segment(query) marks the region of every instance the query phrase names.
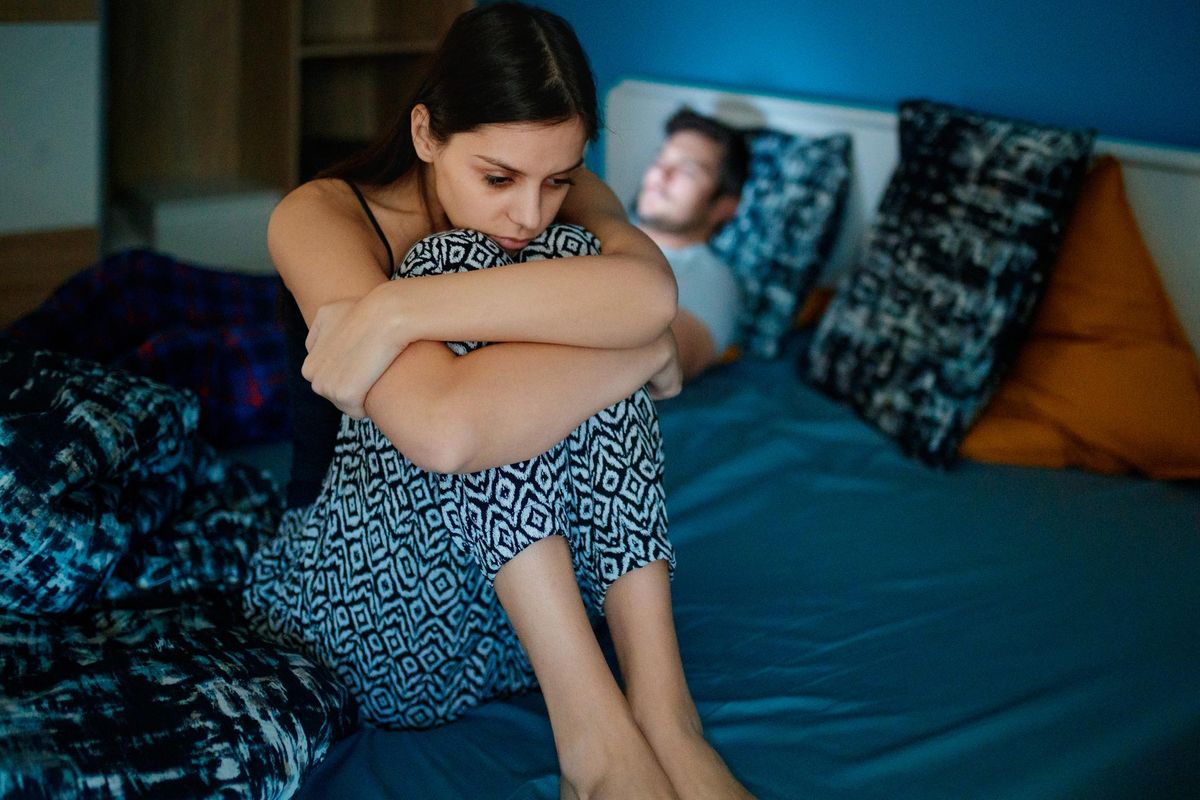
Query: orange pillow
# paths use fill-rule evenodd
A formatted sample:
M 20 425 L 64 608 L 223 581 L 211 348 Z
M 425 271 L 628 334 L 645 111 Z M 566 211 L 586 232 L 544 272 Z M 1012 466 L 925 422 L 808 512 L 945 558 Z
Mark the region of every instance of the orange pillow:
M 1099 160 L 1085 182 L 1031 330 L 1011 371 L 960 447 L 961 454 L 974 460 L 1046 467 L 1080 467 L 1106 473 L 1139 472 L 1161 479 L 1200 478 L 1200 364 L 1176 318 L 1127 201 L 1119 163 L 1110 156 Z
M 818 285 L 811 289 L 793 320 L 793 328 L 803 328 L 815 325 L 819 322 L 835 293 L 835 288 L 831 286 L 822 286 Z

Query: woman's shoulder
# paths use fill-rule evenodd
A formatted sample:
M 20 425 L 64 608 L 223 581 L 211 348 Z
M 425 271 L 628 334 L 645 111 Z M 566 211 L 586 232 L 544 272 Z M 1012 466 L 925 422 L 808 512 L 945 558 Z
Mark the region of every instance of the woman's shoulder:
M 308 181 L 291 190 L 280 202 L 274 211 L 278 214 L 307 216 L 313 212 L 337 215 L 344 215 L 357 205 L 352 190 L 347 182 L 340 179 L 322 178 Z
M 377 240 L 379 234 L 372 223 L 373 218 L 386 236 L 393 251 L 403 253 L 429 231 L 426 216 L 422 211 L 418 200 L 412 197 L 412 187 L 405 181 L 383 186 L 363 185 L 356 187 L 340 177 L 309 180 L 289 192 L 277 206 L 272 215 L 272 225 L 280 228 L 328 231 L 330 227 L 345 231 L 352 231 L 370 241 Z
M 378 237 L 349 183 L 341 179 L 322 178 L 305 182 L 285 195 L 272 212 L 268 228 L 268 240 L 277 235 L 305 240 L 313 236 L 342 238 L 347 236 L 356 241 L 372 242 Z
M 286 277 L 298 269 L 306 273 L 305 265 L 323 264 L 322 269 L 330 269 L 330 264 L 336 264 L 339 270 L 360 260 L 371 265 L 371 269 L 387 274 L 389 269 L 386 255 L 379 246 L 378 239 L 347 182 L 335 179 L 317 179 L 302 184 L 288 193 L 273 210 L 268 223 L 267 245 L 278 271 Z

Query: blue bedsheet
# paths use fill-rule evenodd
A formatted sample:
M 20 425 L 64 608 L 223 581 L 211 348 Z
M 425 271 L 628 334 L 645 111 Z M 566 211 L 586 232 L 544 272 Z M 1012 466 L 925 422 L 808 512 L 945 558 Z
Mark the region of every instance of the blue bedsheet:
M 1194 796 L 1200 773 L 1200 485 L 969 463 L 944 474 L 903 458 L 894 446 L 843 408 L 799 382 L 787 360 L 739 363 L 713 372 L 661 407 L 667 454 L 667 496 L 679 566 L 673 589 L 682 656 L 708 735 L 734 771 L 760 798 L 1154 798 Z M 301 792 L 307 798 L 558 798 L 554 748 L 542 698 L 536 694 L 484 706 L 437 730 L 408 733 L 362 729 L 335 747 Z

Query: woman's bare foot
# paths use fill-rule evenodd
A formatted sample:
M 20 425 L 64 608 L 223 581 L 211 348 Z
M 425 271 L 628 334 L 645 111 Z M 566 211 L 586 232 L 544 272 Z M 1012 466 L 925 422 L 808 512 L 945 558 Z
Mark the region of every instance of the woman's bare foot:
M 630 720 L 628 727 L 620 731 L 611 730 L 598 733 L 588 741 L 579 743 L 577 755 L 566 753 L 560 754 L 560 799 L 565 800 L 626 800 L 633 798 L 652 800 L 680 800 L 667 775 L 657 761 L 654 754 L 639 728 Z
M 638 724 L 681 800 L 754 800 L 753 795 L 735 778 L 719 755 L 704 738 L 701 721 L 693 706 L 684 713 L 635 713 Z

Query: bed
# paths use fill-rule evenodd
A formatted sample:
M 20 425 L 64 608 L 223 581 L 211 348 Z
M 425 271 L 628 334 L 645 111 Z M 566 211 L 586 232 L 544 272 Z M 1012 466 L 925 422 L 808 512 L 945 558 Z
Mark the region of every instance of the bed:
M 775 358 L 743 358 L 715 368 L 660 408 L 667 462 L 665 480 L 678 568 L 672 592 L 684 665 L 708 736 L 746 786 L 760 798 L 1163 798 L 1196 796 L 1200 772 L 1200 482 L 961 461 L 951 469 L 932 468 L 902 453 L 893 440 L 799 376 L 797 365 L 815 338 L 811 328 L 783 334 Z M 230 748 L 228 728 L 209 735 L 218 748 L 204 754 L 212 775 L 233 774 L 227 783 L 161 785 L 157 796 L 240 796 L 326 798 L 558 798 L 556 759 L 544 703 L 537 693 L 485 704 L 448 725 L 424 731 L 399 732 L 357 727 L 335 687 L 316 692 L 329 675 L 289 654 L 266 653 L 249 671 L 274 697 L 242 696 L 255 722 Z M 845 133 L 852 139 L 853 169 L 843 213 L 821 283 L 832 283 L 861 256 L 867 227 L 897 158 L 895 113 L 838 104 L 632 79 L 609 93 L 605 177 L 627 199 L 658 144 L 662 121 L 683 103 L 738 124 L 815 135 Z M 1200 342 L 1200 153 L 1099 139 L 1096 150 L 1120 155 L 1134 208 L 1192 345 Z M 239 769 L 256 756 L 245 744 L 261 722 L 267 732 L 289 723 L 307 730 L 311 751 L 285 746 L 271 780 L 249 781 Z M 300 689 L 319 696 L 298 722 L 264 717 L 265 702 L 285 709 L 298 689 L 273 687 L 268 671 L 286 661 Z M 187 628 L 183 651 L 248 647 L 234 621 L 220 616 L 220 627 Z M 227 450 L 224 455 L 287 481 L 288 447 L 276 444 Z M 43 796 L 34 785 L 6 783 L 0 769 L 0 796 Z M 602 625 L 597 631 L 615 668 L 612 646 Z M 119 737 L 130 728 L 115 724 L 107 735 Z
M 799 386 L 783 362 L 743 362 L 715 372 L 663 407 L 669 510 L 681 565 L 672 591 L 683 659 L 709 737 L 747 787 L 763 798 L 1130 798 L 1190 796 L 1199 778 L 1200 692 L 1197 688 L 1200 546 L 1198 489 L 1089 474 L 970 464 L 949 475 L 915 465 L 843 407 Z M 360 730 L 333 748 L 301 792 L 306 798 L 557 798 L 554 746 L 540 695 L 480 707 L 445 728 L 413 733 Z
M 712 371 L 660 408 L 665 441 L 668 508 L 680 565 L 672 590 L 684 663 L 708 736 L 744 783 L 761 798 L 1190 798 L 1200 782 L 1200 484 L 963 461 L 951 470 L 932 469 L 902 455 L 892 441 L 797 376 L 796 357 L 810 342 L 812 330 L 790 334 L 776 360 L 743 359 Z M 305 798 L 557 798 L 554 745 L 542 700 L 537 694 L 485 705 L 446 727 L 420 732 L 358 731 L 334 747 L 301 790 Z M 683 103 L 745 127 L 766 126 L 812 134 L 849 131 L 854 140 L 854 174 L 842 227 L 823 283 L 833 281 L 858 255 L 866 227 L 896 159 L 896 120 L 893 112 L 632 79 L 613 90 L 607 100 L 606 178 L 622 198 L 631 198 L 666 117 Z M 1200 244 L 1192 221 L 1200 216 L 1200 154 L 1100 139 L 1097 152 L 1117 152 L 1125 165 L 1130 196 L 1191 341 L 1200 343 Z

